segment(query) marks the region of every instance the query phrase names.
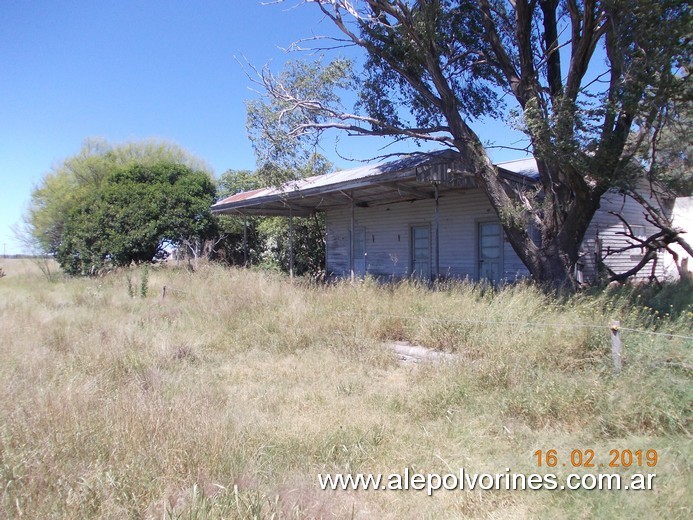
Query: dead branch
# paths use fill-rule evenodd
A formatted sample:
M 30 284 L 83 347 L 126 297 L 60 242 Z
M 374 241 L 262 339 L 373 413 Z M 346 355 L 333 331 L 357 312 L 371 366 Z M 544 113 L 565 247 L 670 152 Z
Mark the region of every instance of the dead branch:
M 656 278 L 655 274 L 659 251 L 667 251 L 671 253 L 678 266 L 678 256 L 671 250 L 669 246 L 674 243 L 678 243 L 679 231 L 671 228 L 659 228 L 659 231 L 645 238 L 641 238 L 636 236 L 631 226 L 621 214 L 611 211 L 609 213 L 618 218 L 622 223 L 626 229 L 626 231 L 615 232 L 618 235 L 624 236 L 628 242 L 625 246 L 614 249 L 609 249 L 603 256 L 601 260 L 605 259 L 612 255 L 619 254 L 636 249 L 644 250 L 644 254 L 638 263 L 632 268 L 622 273 L 616 273 L 607 266 L 604 266 L 609 274 L 609 281 L 615 281 L 619 282 L 624 281 L 640 272 L 649 262 L 654 261 L 649 279 L 652 280 Z M 645 218 L 656 226 L 655 220 L 649 220 L 647 213 L 644 213 Z

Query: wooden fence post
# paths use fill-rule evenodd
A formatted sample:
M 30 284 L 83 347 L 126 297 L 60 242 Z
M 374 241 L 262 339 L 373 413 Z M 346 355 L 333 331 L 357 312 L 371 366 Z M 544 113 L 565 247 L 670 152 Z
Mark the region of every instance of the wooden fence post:
M 620 321 L 613 321 L 610 326 L 612 345 L 612 356 L 614 367 L 614 374 L 616 375 L 620 374 L 622 366 L 621 345 L 621 332 Z

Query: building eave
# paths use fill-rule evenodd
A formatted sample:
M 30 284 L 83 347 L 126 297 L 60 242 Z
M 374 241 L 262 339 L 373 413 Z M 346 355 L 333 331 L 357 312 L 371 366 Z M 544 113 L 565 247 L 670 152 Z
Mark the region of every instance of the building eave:
M 471 173 L 464 171 L 464 165 L 456 152 L 445 151 L 419 155 L 397 161 L 299 180 L 287 183 L 281 188 L 267 188 L 234 195 L 218 202 L 210 208 L 214 214 L 304 216 L 334 207 L 352 203 L 363 206 L 432 198 L 437 184 L 440 193 L 453 189 L 457 190 L 474 188 L 477 184 Z M 510 182 L 528 184 L 534 184 L 537 180 L 499 165 L 499 173 Z M 435 180 L 422 181 L 418 179 L 431 179 L 442 172 L 453 178 L 449 184 Z

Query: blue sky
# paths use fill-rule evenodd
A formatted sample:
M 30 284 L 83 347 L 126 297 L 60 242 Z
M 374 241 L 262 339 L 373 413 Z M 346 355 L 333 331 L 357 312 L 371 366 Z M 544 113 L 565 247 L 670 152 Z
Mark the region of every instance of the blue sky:
M 196 2 L 157 0 L 82 1 L 75 0 L 0 1 L 0 248 L 0 253 L 14 254 L 22 251 L 12 232 L 29 203 L 31 190 L 56 163 L 78 152 L 86 137 L 102 137 L 113 143 L 157 137 L 175 142 L 210 164 L 218 176 L 228 169 L 254 169 L 255 161 L 245 126 L 245 100 L 257 97 L 236 57 L 260 67 L 267 63 L 278 72 L 285 60 L 307 56 L 283 53 L 282 48 L 303 37 L 335 31 L 313 5 L 294 7 L 299 0 L 288 0 L 284 5 L 264 5 L 258 0 L 208 0 Z M 376 154 L 383 141 L 342 136 L 338 151 L 349 157 L 365 159 Z M 324 152 L 339 169 L 353 165 L 334 154 L 334 144 L 327 143 Z M 481 131 L 484 138 L 507 135 L 498 122 Z M 495 154 L 495 160 L 514 158 L 518 153 Z

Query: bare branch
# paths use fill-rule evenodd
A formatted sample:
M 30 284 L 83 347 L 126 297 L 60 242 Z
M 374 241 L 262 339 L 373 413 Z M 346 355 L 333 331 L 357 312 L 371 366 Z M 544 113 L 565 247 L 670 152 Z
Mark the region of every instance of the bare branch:
M 479 0 L 480 7 L 484 16 L 484 24 L 489 38 L 489 42 L 494 53 L 495 61 L 503 72 L 504 76 L 520 106 L 524 109 L 531 96 L 523 90 L 520 75 L 513 64 L 512 61 L 503 44 L 494 21 L 491 7 L 488 0 Z
M 693 249 L 681 236 L 682 230 L 673 227 L 667 219 L 641 196 L 635 192 L 637 199 L 646 210 L 644 214 L 645 219 L 660 230 L 645 238 L 638 237 L 634 232 L 629 222 L 620 214 L 613 211 L 608 212 L 620 220 L 626 229 L 615 234 L 626 237 L 627 242 L 625 246 L 608 250 L 603 258 L 637 249 L 646 251 L 636 266 L 623 273 L 616 273 L 609 268 L 610 280 L 615 281 L 622 281 L 636 274 L 649 262 L 657 259 L 658 251 L 667 251 L 671 253 L 678 266 L 678 255 L 670 249 L 670 245 L 677 244 L 693 257 Z
M 388 125 L 382 125 L 380 129 L 370 129 L 346 123 L 328 122 L 330 123 L 308 123 L 297 126 L 288 134 L 295 137 L 304 134 L 308 130 L 323 131 L 329 129 L 337 129 L 347 131 L 348 133 L 373 136 L 405 136 L 410 138 L 442 143 L 453 145 L 455 140 L 448 136 L 437 136 L 432 134 L 432 132 L 446 132 L 446 127 L 416 129 L 395 127 Z M 351 114 L 345 115 L 345 118 L 353 117 L 356 120 L 361 119 Z
M 624 281 L 640 272 L 649 262 L 657 259 L 656 253 L 652 251 L 648 251 L 636 265 L 632 268 L 625 272 L 621 273 L 616 273 L 610 268 L 606 267 L 610 275 L 609 280 L 619 282 Z

